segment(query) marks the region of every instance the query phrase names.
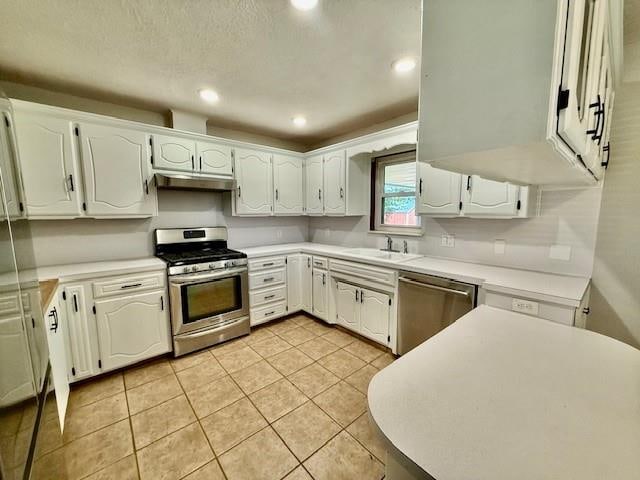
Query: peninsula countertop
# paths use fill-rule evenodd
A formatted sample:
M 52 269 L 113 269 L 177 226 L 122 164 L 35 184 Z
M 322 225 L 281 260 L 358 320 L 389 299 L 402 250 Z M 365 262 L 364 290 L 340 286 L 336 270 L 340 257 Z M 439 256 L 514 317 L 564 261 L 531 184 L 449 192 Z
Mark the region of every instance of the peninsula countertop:
M 640 473 L 640 350 L 599 334 L 481 305 L 377 374 L 369 386 L 368 399 L 371 416 L 390 446 L 390 455 L 400 459 L 409 471 L 422 473 L 415 478 L 494 480 L 608 479 L 635 480 Z
M 578 306 L 591 280 L 586 277 L 564 275 L 471 263 L 436 257 L 424 256 L 398 261 L 353 254 L 357 247 L 351 247 L 306 242 L 302 243 L 277 244 L 258 247 L 238 248 L 252 258 L 274 255 L 281 255 L 300 252 L 316 255 L 322 255 L 400 270 L 439 276 L 477 285 L 493 291 L 516 295 L 525 295 L 538 300 L 564 304 L 574 307 Z

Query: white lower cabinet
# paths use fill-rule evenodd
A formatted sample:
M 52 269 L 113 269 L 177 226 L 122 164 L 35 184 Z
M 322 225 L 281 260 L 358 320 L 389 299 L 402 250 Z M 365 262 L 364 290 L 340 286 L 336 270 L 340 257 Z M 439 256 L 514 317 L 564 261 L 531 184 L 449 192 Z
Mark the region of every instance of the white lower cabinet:
M 102 277 L 61 285 L 62 292 L 60 305 L 62 330 L 64 334 L 68 378 L 71 383 L 111 370 L 126 366 L 171 351 L 172 347 L 165 269 L 140 273 Z
M 288 311 L 293 312 L 301 310 L 303 305 L 302 300 L 302 272 L 301 268 L 302 264 L 301 254 L 288 255 L 286 259 L 287 271 L 287 289 Z
M 89 320 L 91 313 L 88 306 L 87 297 L 91 295 L 88 285 L 83 284 L 71 284 L 63 286 L 63 297 L 65 305 L 61 307 L 65 312 L 63 328 L 66 332 L 67 350 L 67 363 L 69 371 L 69 377 L 71 381 L 77 381 L 98 374 L 98 357 L 95 344 L 92 340 L 95 334 L 95 330 Z
M 313 280 L 312 257 L 311 255 L 301 254 L 301 263 L 300 265 L 301 271 L 302 309 L 307 312 L 313 314 Z
M 290 311 L 288 300 L 289 295 L 293 296 L 292 300 L 297 306 L 300 302 L 300 294 L 296 279 L 299 275 L 299 263 L 296 259 L 300 255 L 295 255 L 267 257 L 248 261 L 249 277 L 250 323 L 252 327 L 285 315 Z M 289 285 L 293 289 L 289 291 Z
M 387 294 L 375 291 L 355 285 L 338 281 L 336 287 L 335 305 L 336 311 L 336 318 L 339 325 L 356 332 L 386 346 L 389 342 L 389 327 L 391 315 L 391 297 Z
M 170 341 L 168 310 L 165 305 L 165 292 L 161 290 L 133 295 L 122 295 L 112 298 L 95 301 L 97 331 L 100 354 L 101 368 L 106 371 L 114 369 L 140 361 L 167 352 Z
M 70 389 L 69 387 L 68 370 L 65 340 L 65 323 L 63 319 L 64 312 L 61 308 L 61 300 L 58 292 L 56 292 L 50 305 L 47 311 L 44 320 L 46 325 L 48 352 L 49 350 L 49 362 L 51 366 L 51 375 L 55 391 L 55 395 L 61 431 L 64 431 L 64 424 Z
M 337 282 L 335 301 L 336 305 L 336 319 L 338 324 L 355 331 L 358 331 L 360 327 L 360 288 L 350 284 L 341 282 Z
M 329 302 L 329 292 L 328 271 L 321 269 L 313 269 L 312 288 L 312 299 L 313 305 L 312 312 L 315 316 L 324 320 L 328 320 Z
M 35 395 L 35 388 L 33 382 L 33 376 L 31 368 L 31 359 L 29 353 L 28 340 L 23 327 L 23 319 L 20 313 L 0 317 L 0 372 L 0 407 L 15 404 Z

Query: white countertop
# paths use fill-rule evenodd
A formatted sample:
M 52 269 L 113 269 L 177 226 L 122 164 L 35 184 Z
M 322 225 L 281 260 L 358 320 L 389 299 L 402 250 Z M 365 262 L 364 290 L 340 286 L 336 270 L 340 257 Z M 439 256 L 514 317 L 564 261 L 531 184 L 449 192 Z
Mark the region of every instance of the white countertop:
M 640 475 L 640 350 L 599 334 L 481 305 L 376 375 L 369 386 L 368 398 L 371 415 L 386 439 L 413 464 L 438 480 L 559 480 L 639 479 Z
M 417 259 L 399 262 L 355 255 L 348 252 L 354 248 L 350 247 L 312 243 L 294 243 L 241 249 L 251 258 L 300 252 L 328 256 L 396 269 L 444 277 L 481 286 L 488 290 L 517 295 L 527 295 L 538 300 L 554 302 L 577 307 L 581 300 L 589 283 L 590 278 L 554 274 L 478 264 L 425 256 Z
M 166 264 L 161 260 L 156 257 L 148 257 L 144 258 L 113 261 L 94 262 L 41 267 L 37 269 L 37 274 L 39 281 L 58 278 L 60 282 L 78 281 L 99 276 L 128 274 L 149 271 L 166 269 Z

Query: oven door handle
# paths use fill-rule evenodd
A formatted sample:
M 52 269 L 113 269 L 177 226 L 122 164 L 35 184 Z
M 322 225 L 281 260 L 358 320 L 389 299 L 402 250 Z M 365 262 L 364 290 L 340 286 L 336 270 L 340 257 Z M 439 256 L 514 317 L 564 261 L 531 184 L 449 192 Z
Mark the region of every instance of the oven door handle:
M 205 273 L 181 275 L 169 277 L 170 284 L 183 284 L 196 283 L 202 281 L 226 278 L 236 276 L 249 270 L 245 267 L 238 267 L 240 268 L 226 269 L 223 271 L 213 273 L 209 272 Z

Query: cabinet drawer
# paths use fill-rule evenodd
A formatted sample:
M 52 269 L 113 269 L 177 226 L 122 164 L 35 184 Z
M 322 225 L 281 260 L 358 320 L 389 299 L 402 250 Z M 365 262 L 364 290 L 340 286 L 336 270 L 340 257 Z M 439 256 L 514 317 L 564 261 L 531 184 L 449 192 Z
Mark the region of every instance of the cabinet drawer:
M 254 307 L 268 303 L 286 300 L 286 286 L 283 285 L 279 287 L 257 290 L 250 293 L 250 307 Z
M 15 313 L 19 313 L 20 309 L 19 304 L 18 293 L 10 293 L 8 294 L 0 294 L 0 316 L 8 315 Z
M 509 310 L 530 315 L 539 318 L 548 320 L 570 326 L 574 325 L 575 315 L 575 307 L 553 303 L 549 303 L 527 298 L 523 296 L 514 296 L 496 292 L 486 291 L 484 298 L 484 303 L 490 306 L 502 309 Z M 519 301 L 527 302 L 533 308 L 530 313 L 514 308 L 515 304 Z
M 162 272 L 150 273 L 137 276 L 130 275 L 125 277 L 116 277 L 94 282 L 92 284 L 94 298 L 99 298 L 112 295 L 160 288 L 164 287 L 166 274 L 163 270 Z
M 259 308 L 251 309 L 250 314 L 250 320 L 251 326 L 254 326 L 263 323 L 272 319 L 286 315 L 287 312 L 286 307 L 286 302 L 282 301 L 274 304 L 270 304 Z
M 330 264 L 330 268 L 332 272 L 338 272 L 358 277 L 369 280 L 373 282 L 386 284 L 389 285 L 395 285 L 396 279 L 396 271 L 357 263 L 331 259 Z
M 281 268 L 276 270 L 272 270 L 256 273 L 249 273 L 249 287 L 251 290 L 269 286 L 283 284 L 286 278 L 285 268 Z
M 312 264 L 314 268 L 317 268 L 328 269 L 328 265 L 329 263 L 327 258 L 323 257 L 313 256 L 312 259 Z
M 282 256 L 280 257 L 273 257 L 263 258 L 251 260 L 248 263 L 250 273 L 251 272 L 268 269 L 272 269 L 282 267 L 284 267 L 286 257 Z

